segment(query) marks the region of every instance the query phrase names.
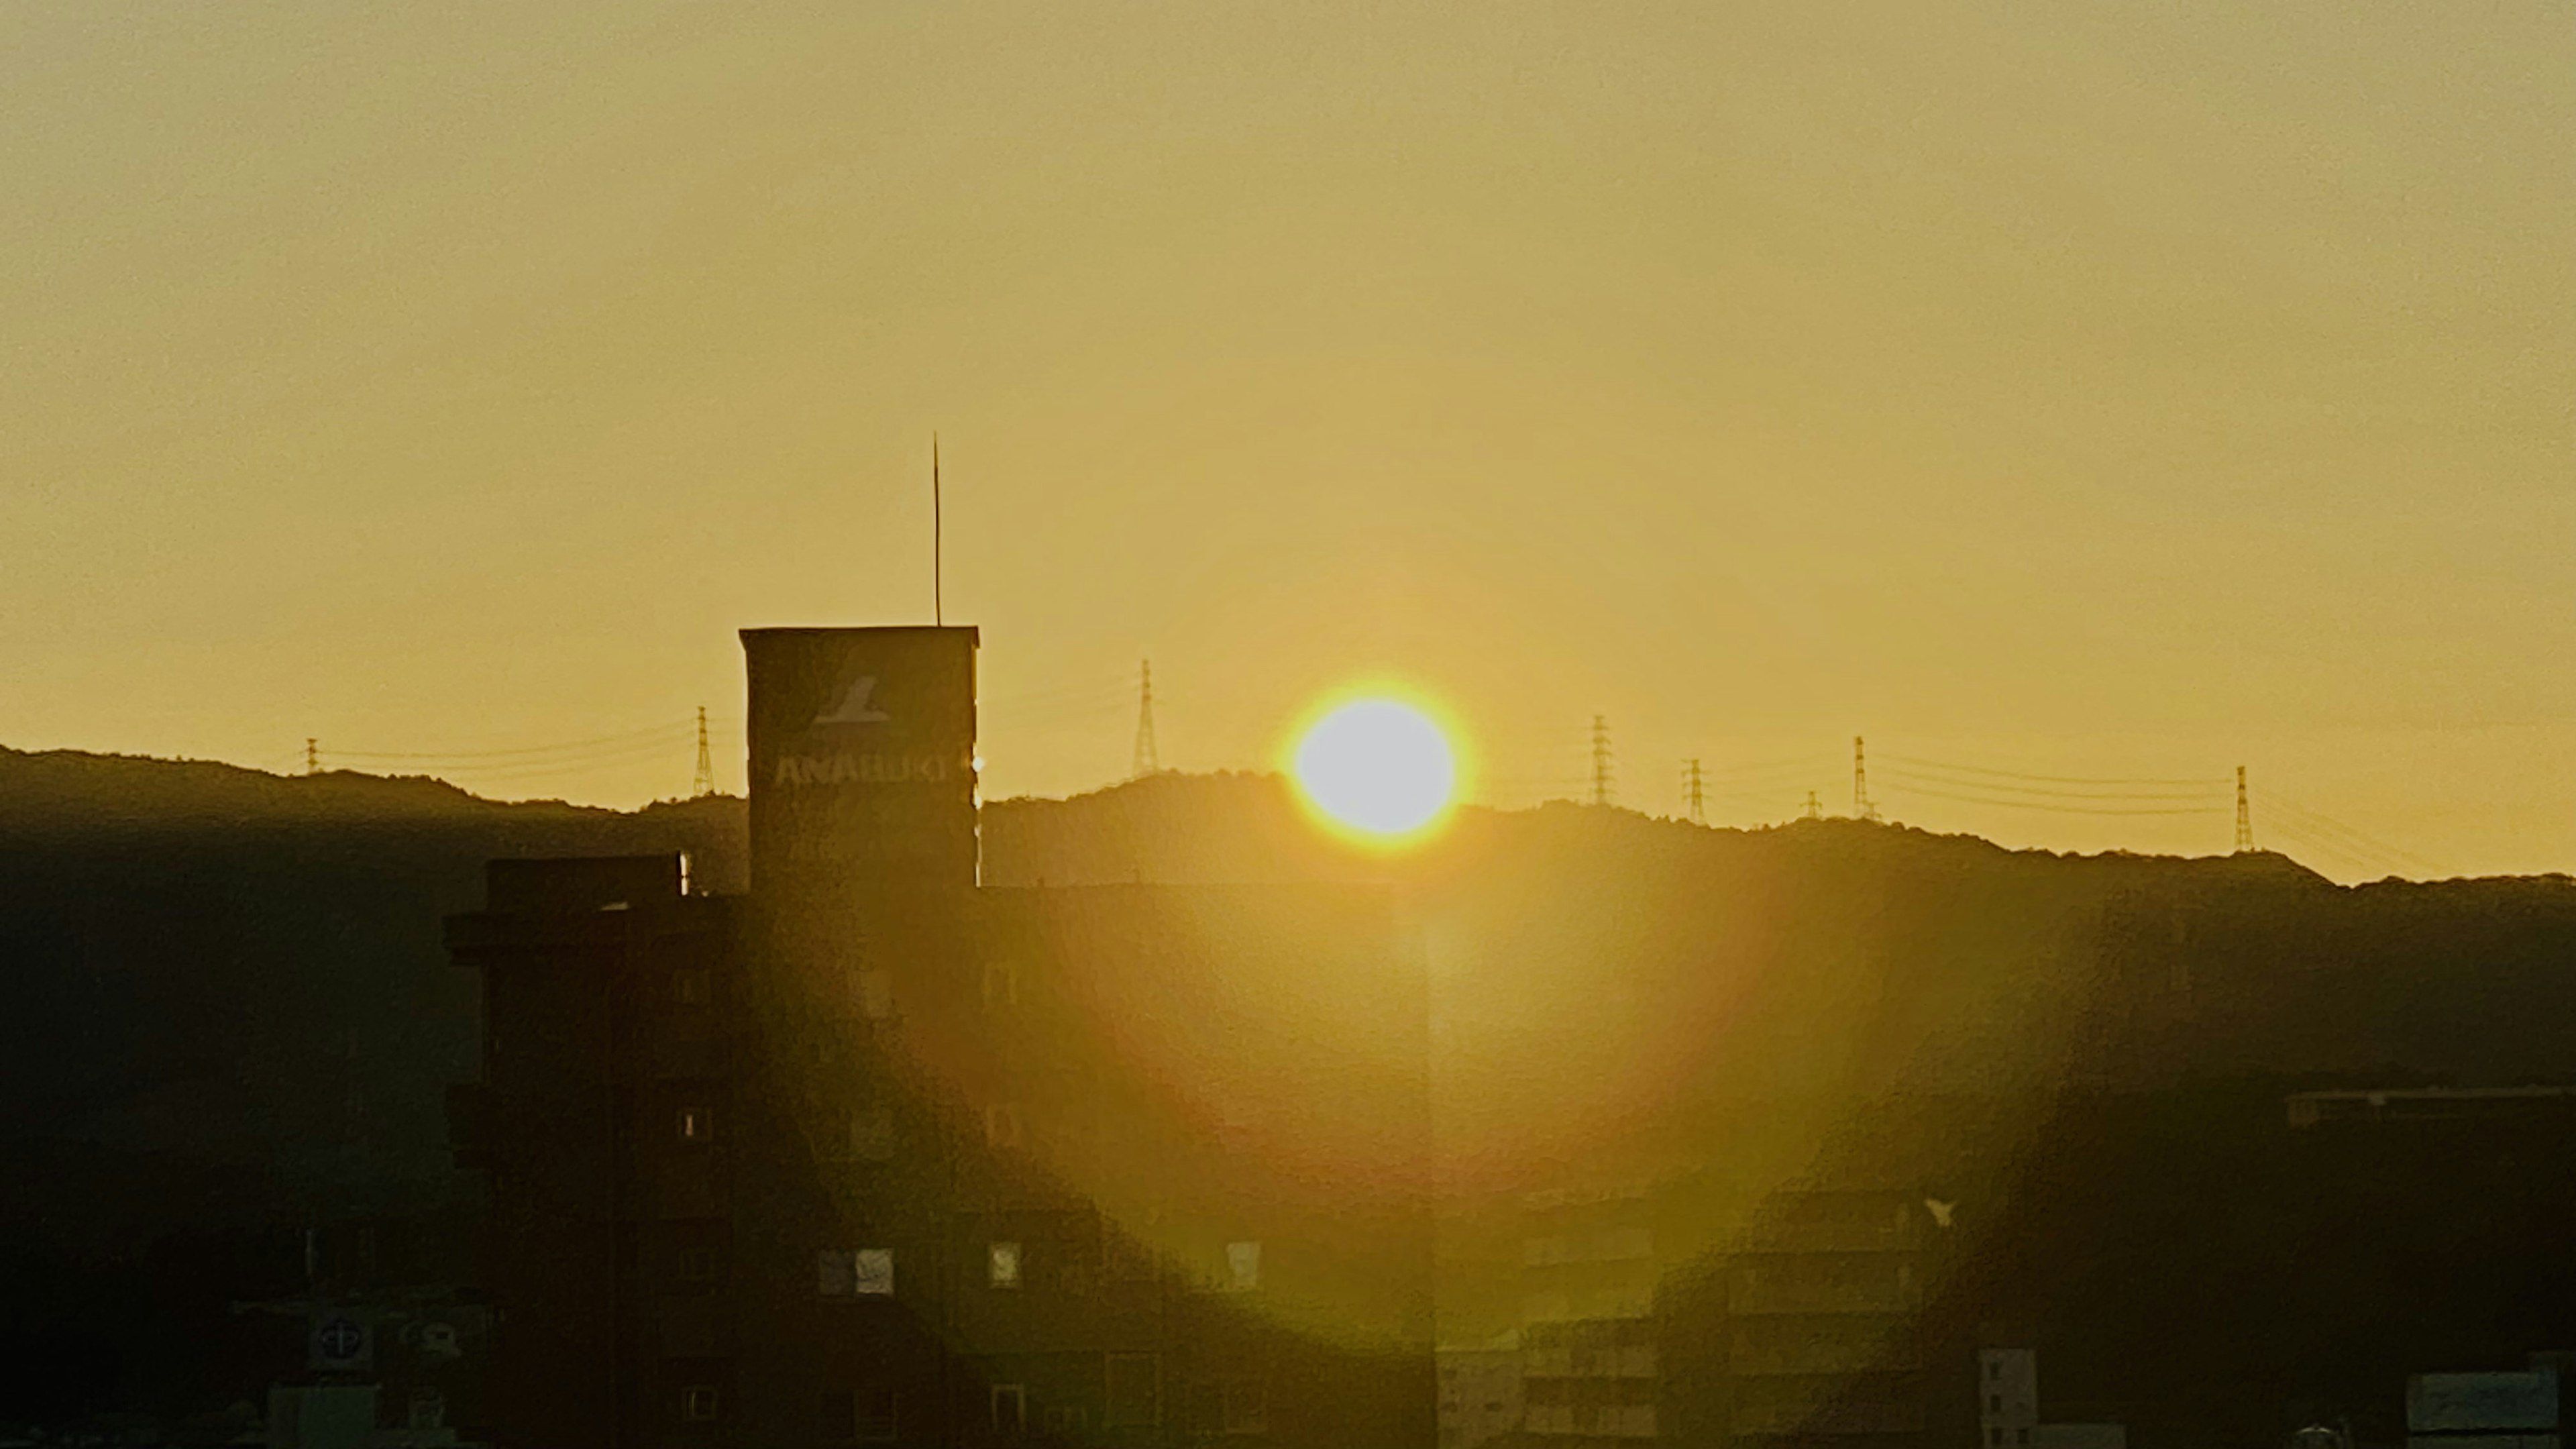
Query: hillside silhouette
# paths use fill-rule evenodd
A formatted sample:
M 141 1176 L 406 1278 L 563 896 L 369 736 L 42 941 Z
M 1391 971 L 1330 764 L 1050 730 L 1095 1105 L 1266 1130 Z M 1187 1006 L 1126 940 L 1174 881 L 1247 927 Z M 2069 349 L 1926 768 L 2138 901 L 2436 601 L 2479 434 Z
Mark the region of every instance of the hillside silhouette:
M 2420 1142 L 2403 1150 L 2445 1166 L 2405 1201 L 2369 1172 L 2325 1197 L 2283 1172 L 2344 1172 L 2351 1164 L 2283 1151 L 2282 1094 L 2297 1089 L 2576 1081 L 2576 885 L 2563 877 L 2337 886 L 2283 857 L 2062 856 L 1872 822 L 1820 819 L 1760 830 L 1711 829 L 1590 806 L 1462 812 L 1436 841 L 1407 855 L 1371 856 L 1313 830 L 1276 776 L 1161 774 L 1068 800 L 1000 800 L 981 816 L 987 886 L 1382 880 L 1417 926 L 1432 969 L 1437 1138 L 1459 1211 L 1570 1180 L 1705 1178 L 1701 1236 L 1682 1252 L 1722 1252 L 1728 1227 L 1778 1185 L 1822 1178 L 1938 1185 L 1969 1203 L 1951 1313 L 2007 1316 L 2068 1274 L 2106 1307 L 2097 1327 L 2066 1330 L 2059 1383 L 2184 1395 L 2222 1348 L 2260 1359 L 2267 1403 L 2408 1354 L 2467 1353 L 2469 1341 L 2245 1332 L 2194 1356 L 2141 1357 L 2130 1337 L 2190 1331 L 2225 1286 L 2340 1225 L 2357 1253 L 2405 1243 L 2430 1320 L 2483 1315 L 2496 1352 L 2575 1330 L 2576 1270 L 2556 1260 L 2521 1264 L 2534 1288 L 2501 1311 L 2462 1299 L 2460 1259 L 2433 1248 L 2476 1183 L 2490 1239 L 2574 1206 L 2561 1180 Z M 41 1415 L 144 1400 L 202 1410 L 243 1372 L 205 1348 L 228 1303 L 301 1286 L 289 1240 L 317 1222 L 470 1212 L 447 1151 L 441 1099 L 477 1062 L 471 977 L 448 964 L 440 920 L 478 905 L 487 858 L 688 851 L 701 889 L 743 889 L 744 804 L 723 796 L 625 811 L 482 800 L 436 780 L 265 773 L 212 764 L 0 750 L 0 1168 L 9 1174 L 2 1392 Z M 2195 1247 L 2192 1300 L 2155 1295 L 2183 1279 L 2145 1267 L 2171 1214 L 2231 1192 L 2237 1230 Z M 1463 1333 L 1507 1328 L 1512 1310 L 1466 1247 L 1442 1312 Z M 2378 1225 L 2355 1237 L 2347 1207 L 2368 1187 Z M 2305 1291 L 2324 1304 L 2342 1280 L 2320 1269 Z M 2128 1255 L 2108 1278 L 2084 1265 L 2097 1251 Z M 177 1256 L 198 1265 L 187 1275 L 141 1269 Z

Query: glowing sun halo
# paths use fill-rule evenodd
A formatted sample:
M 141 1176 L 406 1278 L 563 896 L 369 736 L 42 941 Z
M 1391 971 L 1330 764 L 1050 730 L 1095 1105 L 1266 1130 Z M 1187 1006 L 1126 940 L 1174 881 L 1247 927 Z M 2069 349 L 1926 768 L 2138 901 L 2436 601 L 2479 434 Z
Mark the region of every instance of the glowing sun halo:
M 1390 837 L 1408 834 L 1432 823 L 1450 803 L 1457 775 L 1455 756 L 1439 728 L 1419 710 L 1389 699 L 1364 699 L 1338 707 L 1315 723 L 1298 743 L 1293 762 L 1293 776 L 1315 808 L 1334 821 L 1368 836 Z

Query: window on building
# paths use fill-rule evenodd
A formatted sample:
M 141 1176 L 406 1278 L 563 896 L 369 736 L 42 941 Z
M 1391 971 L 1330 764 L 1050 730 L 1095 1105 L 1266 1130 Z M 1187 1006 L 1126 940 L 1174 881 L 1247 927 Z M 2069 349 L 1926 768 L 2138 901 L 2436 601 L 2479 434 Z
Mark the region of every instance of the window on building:
M 854 1250 L 822 1249 L 816 1255 L 818 1292 L 824 1297 L 889 1296 L 894 1293 L 894 1255 L 889 1249 L 864 1249 Z
M 2000 1376 L 2000 1361 L 1990 1359 L 1986 1365 L 1988 1381 L 1998 1380 Z
M 895 1154 L 895 1122 L 891 1107 L 880 1104 L 860 1107 L 850 1113 L 848 1125 L 848 1153 L 858 1161 L 880 1163 L 891 1161 Z
M 992 1426 L 996 1434 L 1009 1438 L 1019 1437 L 1026 1429 L 1026 1391 L 1022 1384 L 995 1384 L 990 1387 L 989 1398 Z
M 682 1389 L 680 1407 L 681 1419 L 691 1422 L 712 1422 L 718 1418 L 720 1404 L 718 1388 L 712 1385 L 690 1385 Z
M 1999 1449 L 2003 1441 L 2002 1429 L 1994 1427 L 1989 1427 L 1986 1432 L 1987 1444 L 1995 1449 Z
M 864 1018 L 873 1021 L 889 1020 L 893 1014 L 894 986 L 892 972 L 876 967 L 862 967 L 853 973 L 853 992 L 856 1004 Z
M 713 1115 L 710 1108 L 700 1105 L 679 1107 L 675 1115 L 675 1135 L 683 1143 L 701 1144 L 712 1141 L 713 1135 Z
M 1089 1427 L 1089 1411 L 1081 1406 L 1056 1406 L 1043 1410 L 1042 1420 L 1049 1432 L 1062 1436 L 1080 1437 L 1087 1434 Z
M 899 1437 L 898 1392 L 891 1384 L 861 1388 L 854 1396 L 853 1437 L 863 1443 L 895 1442 Z
M 988 1145 L 998 1149 L 1015 1149 L 1021 1145 L 1023 1137 L 1023 1125 L 1019 1106 L 1011 1103 L 994 1103 L 985 1108 L 985 1132 Z
M 988 1286 L 997 1289 L 1017 1289 L 1021 1284 L 1021 1246 L 1018 1242 L 998 1241 L 987 1244 Z
M 2031 1430 L 2027 1427 L 2023 1427 L 2016 1430 L 2018 1444 L 2027 1446 L 2031 1441 Z
M 1149 1427 L 1159 1423 L 1160 1411 L 1159 1359 L 1153 1354 L 1114 1353 L 1107 1355 L 1103 1427 Z
M 1010 962 L 986 962 L 982 971 L 982 1001 L 987 1010 L 1001 1010 L 1016 1007 L 1019 1002 L 1019 985 L 1017 968 Z
M 1999 1413 L 2002 1409 L 2002 1402 L 2000 1394 L 1989 1394 L 1988 1399 L 1988 1412 L 1993 1413 Z
M 671 982 L 672 998 L 675 1004 L 686 1007 L 701 1007 L 710 1004 L 712 996 L 712 975 L 707 969 L 685 968 L 673 972 Z
M 1258 1379 L 1238 1379 L 1225 1382 L 1220 1389 L 1220 1432 L 1231 1435 L 1248 1435 L 1266 1433 L 1266 1385 Z
M 693 1283 L 707 1283 L 718 1279 L 717 1259 L 713 1248 L 702 1246 L 693 1246 L 680 1249 L 677 1261 L 677 1276 L 681 1281 Z
M 1131 1283 L 1150 1281 L 1154 1274 L 1153 1255 L 1148 1247 L 1134 1238 L 1113 1228 L 1105 1232 L 1103 1244 L 1103 1274 L 1110 1282 Z
M 1251 1291 L 1260 1287 L 1261 1267 L 1261 1244 L 1257 1241 L 1228 1242 L 1225 1251 L 1227 1274 L 1227 1286 L 1234 1291 Z

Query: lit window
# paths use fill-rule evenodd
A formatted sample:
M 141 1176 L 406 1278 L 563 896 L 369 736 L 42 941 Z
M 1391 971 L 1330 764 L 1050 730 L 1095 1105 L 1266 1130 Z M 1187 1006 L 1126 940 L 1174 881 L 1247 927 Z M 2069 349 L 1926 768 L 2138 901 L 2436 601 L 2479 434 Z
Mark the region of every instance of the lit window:
M 893 1293 L 894 1263 L 892 1250 L 880 1249 L 841 1250 L 825 1249 L 817 1252 L 817 1291 L 824 1297 L 889 1296 Z
M 1021 1245 L 1016 1242 L 993 1242 L 988 1245 L 988 1286 L 997 1289 L 1017 1289 L 1021 1282 Z
M 1261 1257 L 1261 1244 L 1257 1241 L 1228 1242 L 1225 1251 L 1229 1287 L 1236 1291 L 1250 1291 L 1260 1287 Z
M 681 1107 L 675 1115 L 675 1133 L 680 1142 L 703 1143 L 713 1140 L 713 1122 L 711 1109 L 701 1106 Z
M 684 1388 L 681 1394 L 681 1418 L 691 1422 L 712 1422 L 718 1417 L 719 1405 L 718 1389 L 711 1385 L 692 1385 Z

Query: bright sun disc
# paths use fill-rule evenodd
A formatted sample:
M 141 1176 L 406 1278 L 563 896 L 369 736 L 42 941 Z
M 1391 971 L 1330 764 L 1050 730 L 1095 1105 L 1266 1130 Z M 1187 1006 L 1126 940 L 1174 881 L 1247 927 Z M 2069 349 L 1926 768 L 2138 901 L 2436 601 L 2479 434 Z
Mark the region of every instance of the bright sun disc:
M 1437 726 L 1420 711 L 1392 700 L 1367 699 L 1345 705 L 1324 716 L 1305 735 L 1296 750 L 1293 767 L 1296 781 L 1316 808 L 1335 822 L 1374 836 L 1397 836 L 1415 831 L 1433 822 L 1450 802 L 1456 779 L 1456 764 L 1450 745 Z

